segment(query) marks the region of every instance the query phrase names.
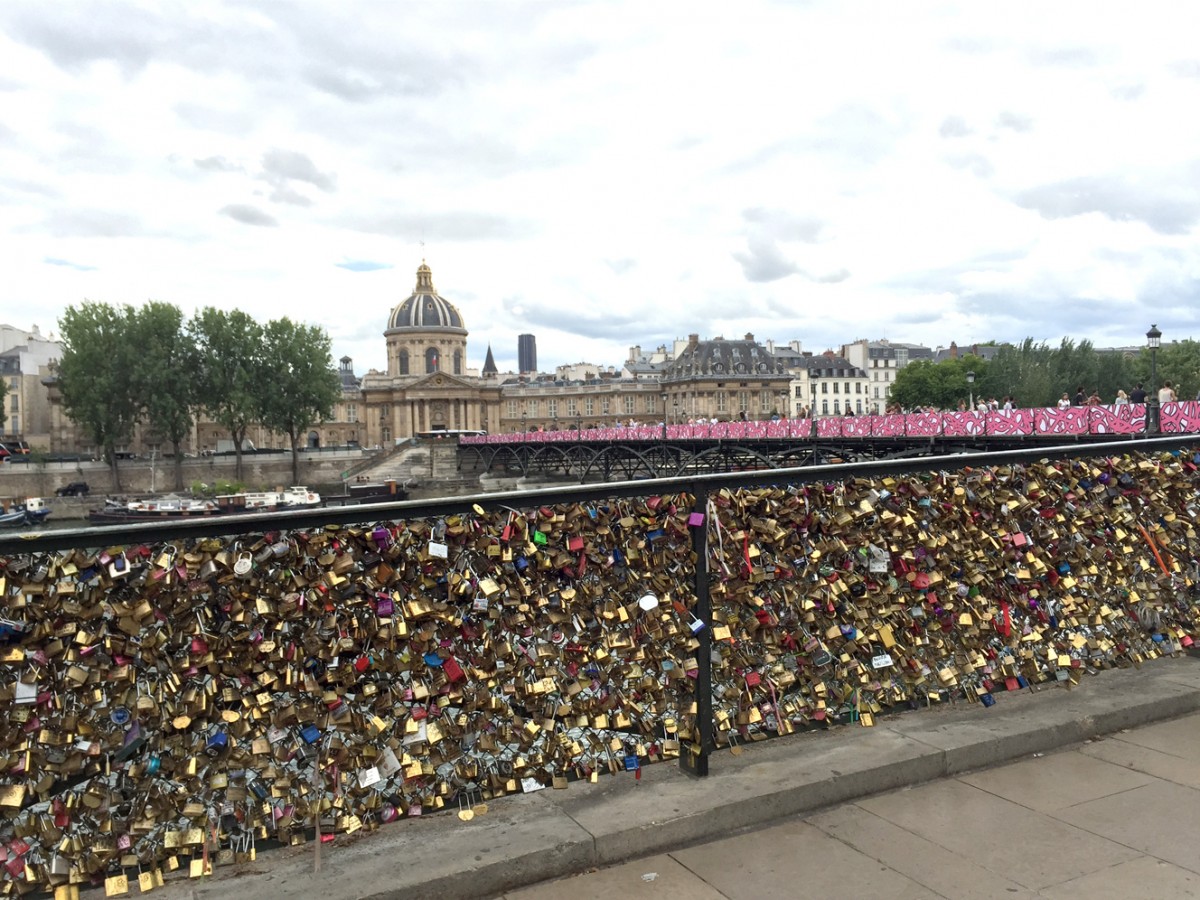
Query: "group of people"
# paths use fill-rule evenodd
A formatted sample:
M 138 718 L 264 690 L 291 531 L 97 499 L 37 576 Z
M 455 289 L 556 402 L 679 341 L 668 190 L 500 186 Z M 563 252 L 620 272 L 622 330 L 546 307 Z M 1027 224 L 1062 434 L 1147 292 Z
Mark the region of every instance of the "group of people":
M 1087 393 L 1083 386 L 1079 386 L 1073 398 L 1067 391 L 1063 393 L 1057 404 L 1058 409 L 1065 409 L 1074 406 L 1098 406 L 1103 404 L 1097 389 Z M 1140 381 L 1128 395 L 1123 389 L 1117 391 L 1113 406 L 1123 406 L 1141 404 L 1145 403 L 1148 395 Z M 1159 405 L 1178 401 L 1177 396 L 1171 381 L 1166 380 L 1158 391 L 1157 398 Z

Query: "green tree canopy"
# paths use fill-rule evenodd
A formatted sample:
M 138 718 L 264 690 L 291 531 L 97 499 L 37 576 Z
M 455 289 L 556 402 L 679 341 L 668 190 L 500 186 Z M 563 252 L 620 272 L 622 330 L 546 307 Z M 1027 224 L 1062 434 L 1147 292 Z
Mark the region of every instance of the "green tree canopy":
M 197 356 L 196 376 L 201 405 L 213 419 L 227 429 L 235 449 L 235 475 L 240 481 L 243 475 L 243 444 L 249 427 L 261 414 L 263 393 L 270 388 L 263 356 L 263 328 L 242 310 L 224 311 L 208 306 L 197 313 L 189 323 L 188 330 L 195 344 Z
M 137 377 L 138 359 L 145 349 L 134 340 L 136 313 L 131 306 L 114 307 L 108 304 L 86 301 L 79 307 L 69 307 L 59 321 L 62 349 L 58 367 L 58 384 L 65 413 L 84 429 L 93 443 L 101 449 L 111 468 L 113 484 L 117 491 L 121 490 L 118 465 L 115 453 L 117 445 L 128 440 L 138 420 L 142 405 Z
M 196 375 L 198 359 L 193 336 L 185 329 L 182 311 L 171 304 L 153 301 L 138 310 L 135 319 L 137 342 L 143 352 L 137 357 L 137 394 L 141 398 L 147 423 L 155 437 L 172 445 L 174 453 L 174 486 L 177 491 L 184 488 L 182 444 L 191 432 L 199 400 Z
M 956 409 L 959 402 L 967 403 L 972 393 L 977 398 L 982 395 L 982 387 L 987 377 L 988 363 L 976 356 L 969 355 L 936 363 L 931 360 L 918 360 L 910 363 L 898 372 L 890 393 L 891 400 L 906 409 L 929 406 L 945 410 Z M 974 392 L 967 380 L 967 372 L 973 372 L 976 380 Z
M 341 393 L 340 381 L 333 367 L 330 338 L 320 327 L 299 324 L 285 318 L 268 322 L 263 337 L 265 355 L 270 367 L 270 378 L 262 397 L 261 420 L 266 426 L 286 434 L 289 438 L 292 451 L 293 483 L 299 483 L 299 445 L 301 437 L 309 427 L 332 416 L 333 408 Z

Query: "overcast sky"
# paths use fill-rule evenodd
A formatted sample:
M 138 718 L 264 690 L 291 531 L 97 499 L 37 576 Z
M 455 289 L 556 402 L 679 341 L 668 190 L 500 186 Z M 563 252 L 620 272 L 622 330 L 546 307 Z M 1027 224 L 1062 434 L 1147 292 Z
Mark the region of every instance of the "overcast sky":
M 576 361 L 620 365 L 633 343 L 648 348 L 688 335 L 798 339 L 815 352 L 863 337 L 924 342 L 1088 338 L 1100 345 L 1138 345 L 1152 322 L 1170 339 L 1197 336 L 1200 202 L 1200 6 L 1190 3 L 525 2 L 94 2 L 8 0 L 0 5 L 0 322 L 54 332 L 63 309 L 84 300 L 243 308 L 262 321 L 283 316 L 323 325 L 359 373 L 386 365 L 383 333 L 390 309 L 411 292 L 422 257 L 470 330 L 469 365 L 480 367 L 489 340 L 502 371 L 516 366 L 516 334 L 535 333 L 541 369 Z

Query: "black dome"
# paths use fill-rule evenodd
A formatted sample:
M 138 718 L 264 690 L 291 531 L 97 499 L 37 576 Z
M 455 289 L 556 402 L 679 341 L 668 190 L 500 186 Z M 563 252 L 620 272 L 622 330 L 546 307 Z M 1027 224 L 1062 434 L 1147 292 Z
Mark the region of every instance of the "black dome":
M 433 285 L 430 268 L 423 262 L 417 271 L 417 282 L 413 293 L 393 309 L 389 319 L 388 330 L 447 331 L 466 334 L 461 315 L 454 305 L 439 295 Z

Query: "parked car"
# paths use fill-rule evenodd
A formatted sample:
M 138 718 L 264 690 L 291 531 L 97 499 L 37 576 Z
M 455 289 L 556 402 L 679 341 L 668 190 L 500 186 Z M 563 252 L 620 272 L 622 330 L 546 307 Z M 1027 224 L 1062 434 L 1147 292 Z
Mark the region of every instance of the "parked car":
M 69 483 L 57 489 L 55 493 L 60 497 L 88 496 L 89 492 L 89 486 L 86 482 L 80 481 Z

